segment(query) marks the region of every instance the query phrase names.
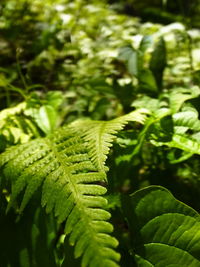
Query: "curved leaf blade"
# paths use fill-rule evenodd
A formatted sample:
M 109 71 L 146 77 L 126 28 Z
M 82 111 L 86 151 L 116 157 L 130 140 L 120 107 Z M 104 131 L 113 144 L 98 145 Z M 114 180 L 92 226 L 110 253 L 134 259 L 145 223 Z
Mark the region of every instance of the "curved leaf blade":
M 132 237 L 132 246 L 135 259 L 139 266 L 191 266 L 196 267 L 200 266 L 200 217 L 198 213 L 191 208 L 174 198 L 172 194 L 167 190 L 159 186 L 151 186 L 144 189 L 140 190 L 123 200 L 124 204 L 125 215 L 128 221 Z

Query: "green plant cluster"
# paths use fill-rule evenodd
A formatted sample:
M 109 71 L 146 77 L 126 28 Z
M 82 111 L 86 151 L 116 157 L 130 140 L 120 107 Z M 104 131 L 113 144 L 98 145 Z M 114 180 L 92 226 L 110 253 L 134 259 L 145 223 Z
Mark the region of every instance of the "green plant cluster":
M 5 267 L 85 267 L 140 266 L 144 267 L 157 266 L 162 267 L 171 266 L 200 267 L 200 189 L 200 166 L 199 162 L 200 148 L 200 120 L 199 116 L 200 86 L 199 29 L 189 29 L 179 22 L 166 25 L 151 23 L 141 23 L 139 19 L 116 13 L 111 5 L 106 2 L 77 0 L 73 1 L 3 0 L 0 4 L 0 190 L 0 266 Z

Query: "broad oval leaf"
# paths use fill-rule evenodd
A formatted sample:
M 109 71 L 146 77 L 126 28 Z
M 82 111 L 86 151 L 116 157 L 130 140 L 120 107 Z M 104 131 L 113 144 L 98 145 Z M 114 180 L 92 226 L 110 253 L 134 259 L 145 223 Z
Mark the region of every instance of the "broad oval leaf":
M 132 246 L 133 252 L 137 266 L 146 267 L 153 266 L 160 267 L 169 266 L 200 267 L 200 217 L 198 213 L 188 206 L 177 200 L 173 196 L 168 190 L 159 186 L 151 186 L 138 191 L 130 196 L 123 199 L 124 211 L 126 217 L 130 228 L 132 240 Z

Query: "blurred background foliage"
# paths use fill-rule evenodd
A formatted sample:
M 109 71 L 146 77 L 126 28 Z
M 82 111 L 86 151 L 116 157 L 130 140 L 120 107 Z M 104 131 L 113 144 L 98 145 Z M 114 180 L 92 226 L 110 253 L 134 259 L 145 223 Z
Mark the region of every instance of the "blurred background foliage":
M 199 29 L 188 19 L 197 19 L 199 5 L 194 1 L 121 1 L 66 1 L 12 0 L 0 2 L 0 68 L 1 108 L 9 107 L 12 102 L 17 102 L 30 96 L 32 92 L 42 94 L 50 90 L 62 91 L 66 104 L 63 113 L 68 115 L 69 120 L 81 115 L 90 116 L 97 119 L 114 117 L 130 110 L 130 105 L 140 92 L 156 96 L 162 88 L 166 89 L 176 86 L 188 87 L 199 83 L 200 55 L 199 46 L 200 42 Z M 161 16 L 163 12 L 169 12 L 174 19 L 171 24 L 164 25 L 160 24 L 161 20 L 153 16 L 154 20 L 141 14 L 148 8 L 158 10 L 157 14 Z M 176 20 L 176 16 L 180 16 L 180 20 Z M 127 12 L 133 9 L 134 13 Z

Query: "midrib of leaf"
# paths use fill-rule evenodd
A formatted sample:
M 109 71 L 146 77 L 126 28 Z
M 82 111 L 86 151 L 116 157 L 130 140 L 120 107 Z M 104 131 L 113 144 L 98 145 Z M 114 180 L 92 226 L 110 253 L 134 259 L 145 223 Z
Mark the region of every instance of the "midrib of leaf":
M 109 121 L 102 121 L 80 120 L 73 122 L 70 127 L 77 133 L 77 129 L 81 129 L 78 133 L 82 132 L 81 134 L 88 146 L 90 159 L 98 170 L 104 172 L 106 171 L 105 162 L 111 146 L 113 141 L 116 137 L 116 133 L 124 128 L 124 126 L 130 122 L 137 122 L 143 124 L 147 118 L 146 115 L 150 113 L 145 109 L 138 109 L 130 113 L 114 119 Z
M 104 146 L 103 141 L 102 143 L 103 138 L 102 138 L 105 131 L 106 124 L 105 122 L 98 125 L 97 124 L 97 128 L 99 128 L 99 132 L 98 130 L 95 135 L 96 137 L 96 147 L 98 156 L 97 159 L 97 164 L 98 170 L 100 170 L 104 172 L 105 170 L 104 163 L 104 159 L 103 161 L 104 157 L 105 157 L 103 153 L 103 149 L 102 149 Z
M 140 233 L 135 235 L 135 239 L 132 251 L 138 254 L 135 258 L 138 263 L 145 266 L 146 261 L 156 266 L 168 266 L 181 264 L 183 266 L 194 266 L 192 267 L 200 266 L 199 258 L 200 222 L 199 214 L 191 208 L 176 199 L 165 189 L 156 186 L 152 186 L 138 191 L 131 196 L 131 205 L 127 207 L 124 206 L 127 218 L 128 218 L 129 224 L 133 229 L 133 236 L 136 232 Z M 152 206 L 147 205 L 153 200 Z M 131 207 L 133 207 L 133 211 L 131 215 Z M 129 205 L 126 200 L 124 204 Z M 131 219 L 133 215 L 134 220 Z M 168 256 L 172 254 L 171 258 Z
M 182 251 L 184 252 L 182 253 L 188 254 L 193 260 L 194 261 L 197 263 L 199 263 L 198 259 L 193 256 L 192 254 L 185 250 L 179 247 L 176 247 L 172 245 L 158 242 L 152 242 L 150 243 L 145 243 L 143 244 L 145 247 L 155 245 L 157 245 L 165 247 L 170 247 L 177 250 Z M 149 263 L 153 264 L 153 263 L 148 260 Z
M 68 167 L 64 166 L 66 165 L 64 161 L 60 155 L 59 151 L 57 151 L 56 147 L 53 145 L 52 144 L 48 139 L 45 139 L 46 144 L 47 144 L 55 155 L 55 156 L 61 165 L 64 171 L 66 178 L 66 182 L 70 184 L 69 185 L 71 191 L 75 196 L 77 198 L 74 198 L 79 200 L 79 198 L 80 198 L 76 187 L 71 176 L 71 175 L 68 170 Z
M 104 245 L 100 242 L 99 243 L 96 237 L 98 232 L 98 231 L 94 229 L 94 228 L 92 224 L 93 219 L 90 217 L 86 211 L 87 207 L 84 206 L 81 200 L 82 199 L 82 195 L 78 192 L 76 184 L 73 179 L 73 175 L 69 173 L 69 168 L 71 167 L 66 167 L 65 161 L 64 160 L 60 155 L 59 151 L 57 151 L 56 147 L 50 140 L 46 139 L 45 138 L 46 143 L 50 148 L 61 165 L 65 174 L 66 180 L 70 189 L 73 196 L 73 198 L 76 202 L 75 204 L 79 211 L 80 217 L 80 219 L 85 226 L 90 242 L 88 242 L 88 246 L 92 246 L 90 245 L 93 244 L 93 248 L 97 251 L 99 259 L 105 255 L 101 252 Z M 99 137 L 100 139 L 100 134 Z
M 177 237 L 175 244 L 173 245 L 169 243 L 174 242 L 173 240 L 173 236 L 171 234 L 167 244 L 166 242 L 162 242 L 162 240 L 159 241 L 161 242 L 156 241 L 145 243 L 143 244 L 158 244 L 167 245 L 172 247 L 177 248 L 191 255 L 191 257 L 195 258 L 197 260 L 192 254 L 188 251 L 190 246 L 193 241 L 193 239 L 197 238 L 196 233 L 197 235 L 199 234 L 194 232 L 194 234 L 192 238 L 185 248 L 185 249 L 175 245 L 178 242 L 182 235 L 183 235 L 189 231 L 187 230 L 181 229 L 182 225 L 180 225 L 176 232 L 180 230 L 181 231 L 183 231 L 179 237 L 178 239 Z M 140 228 L 140 232 L 145 232 L 145 227 L 148 227 L 148 225 L 155 221 L 163 216 L 170 215 L 175 215 L 186 216 L 178 212 L 169 212 L 157 216 L 153 218 L 146 223 Z M 172 230 L 170 228 L 173 223 L 173 220 L 175 220 L 175 218 L 172 218 L 174 219 L 169 222 L 168 223 L 168 228 L 166 225 L 167 230 L 166 231 L 162 237 L 162 239 L 165 239 L 165 234 L 167 237 L 168 233 Z M 191 225 L 190 228 L 191 233 L 193 227 L 195 231 L 195 228 L 199 222 L 194 220 Z M 154 234 L 154 239 L 158 240 L 159 236 L 159 234 L 157 230 Z M 187 216 L 188 221 L 189 220 L 193 219 L 191 216 Z M 197 240 L 198 242 L 198 239 Z

